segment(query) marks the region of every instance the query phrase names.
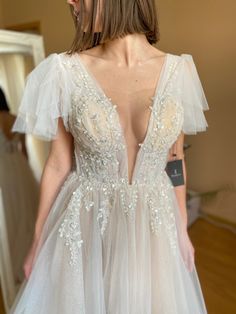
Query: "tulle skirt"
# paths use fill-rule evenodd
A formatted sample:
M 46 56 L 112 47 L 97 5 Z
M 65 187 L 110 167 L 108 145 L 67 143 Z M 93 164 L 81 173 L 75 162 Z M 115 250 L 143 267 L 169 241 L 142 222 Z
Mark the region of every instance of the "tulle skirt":
M 158 211 L 159 203 L 152 202 L 152 212 L 146 197 L 147 192 L 143 187 L 138 190 L 138 196 L 135 214 L 128 215 L 124 211 L 119 190 L 117 191 L 109 213 L 101 209 L 103 194 L 93 190 L 88 192 L 86 196 L 86 202 L 91 208 L 87 209 L 82 201 L 84 190 L 80 185 L 75 172 L 72 172 L 64 183 L 49 213 L 41 235 L 35 256 L 33 268 L 29 279 L 25 280 L 16 298 L 10 313 L 19 314 L 149 314 L 200 314 L 207 313 L 196 269 L 194 265 L 191 272 L 187 266 L 189 253 L 186 235 L 181 225 L 178 206 L 174 191 L 167 178 L 166 183 L 169 187 L 165 198 L 169 205 L 171 218 Z M 152 213 L 159 213 L 163 220 L 151 220 L 156 232 L 152 231 L 150 220 Z M 166 208 L 161 204 L 159 208 Z

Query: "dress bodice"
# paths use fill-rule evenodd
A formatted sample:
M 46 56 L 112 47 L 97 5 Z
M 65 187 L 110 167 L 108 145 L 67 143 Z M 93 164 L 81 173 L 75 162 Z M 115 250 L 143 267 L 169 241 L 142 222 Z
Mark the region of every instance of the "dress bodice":
M 98 185 L 110 183 L 117 185 L 122 184 L 131 188 L 138 184 L 147 184 L 155 185 L 162 174 L 166 175 L 164 170 L 167 162 L 168 152 L 171 146 L 176 140 L 181 131 L 187 134 L 195 134 L 200 131 L 204 131 L 208 125 L 203 112 L 209 108 L 192 56 L 187 54 L 177 55 L 168 53 L 166 57 L 165 66 L 161 74 L 153 100 L 151 108 L 152 109 L 144 141 L 140 144 L 131 180 L 128 179 L 128 158 L 127 145 L 119 119 L 118 111 L 115 104 L 105 94 L 83 64 L 78 54 L 69 55 L 64 52 L 59 54 L 53 53 L 44 60 L 28 75 L 26 85 L 19 109 L 18 115 L 12 130 L 32 134 L 42 139 L 49 140 L 57 138 L 58 117 L 62 117 L 66 131 L 70 132 L 74 139 L 74 151 L 75 167 L 81 181 L 92 182 L 97 182 Z
M 165 213 L 171 211 L 171 207 L 167 205 L 166 198 L 172 186 L 170 180 L 165 171 L 169 150 L 181 131 L 184 117 L 183 107 L 176 94 L 172 95 L 173 81 L 178 73 L 179 59 L 168 55 L 162 76 L 152 102 L 152 108 L 147 130 L 144 141 L 140 144 L 131 183 L 128 178 L 128 160 L 126 143 L 116 107 L 97 86 L 92 78 L 85 70 L 77 58 L 63 61 L 64 66 L 70 69 L 73 79 L 74 86 L 71 92 L 71 109 L 69 113 L 67 128 L 74 137 L 74 151 L 76 175 L 80 183 L 78 189 L 74 194 L 74 198 L 71 204 L 73 220 L 77 220 L 76 216 L 78 213 L 72 209 L 77 208 L 80 201 L 80 195 L 83 195 L 83 207 L 89 211 L 95 204 L 91 196 L 96 190 L 100 196 L 100 213 L 98 217 L 101 222 L 101 233 L 105 230 L 110 210 L 115 202 L 116 197 L 120 198 L 123 210 L 129 216 L 134 218 L 136 206 L 142 190 L 145 194 L 145 199 L 153 214 L 151 221 L 152 231 L 157 232 L 159 223 L 162 223 L 160 211 L 156 212 L 153 208 L 154 199 L 158 199 L 165 209 Z M 168 226 L 172 225 L 173 216 L 169 213 L 164 219 Z M 65 230 L 70 217 L 61 230 Z
M 70 67 L 74 80 L 74 88 L 72 92 L 71 105 L 71 110 L 69 116 L 69 128 L 75 140 L 75 153 L 76 165 L 81 178 L 85 179 L 98 181 L 98 183 L 122 183 L 127 185 L 142 184 L 154 184 L 158 181 L 157 179 L 163 172 L 166 165 L 169 149 L 181 131 L 184 116 L 183 107 L 176 97 L 172 97 L 171 90 L 173 81 L 178 72 L 179 58 L 174 58 L 167 53 L 167 60 L 154 96 L 151 108 L 151 113 L 146 134 L 144 141 L 140 144 L 136 159 L 131 183 L 128 179 L 128 168 L 127 147 L 116 106 L 103 92 L 97 85 L 89 74 L 82 65 L 77 56 L 64 62 L 65 67 Z

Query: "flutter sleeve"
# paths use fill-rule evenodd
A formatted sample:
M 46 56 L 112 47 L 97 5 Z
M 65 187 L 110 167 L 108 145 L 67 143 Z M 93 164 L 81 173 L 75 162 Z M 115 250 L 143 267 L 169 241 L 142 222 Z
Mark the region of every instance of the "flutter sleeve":
M 52 53 L 35 67 L 28 75 L 26 79 L 26 84 L 23 93 L 18 111 L 17 117 L 14 123 L 11 132 L 17 132 L 31 134 L 43 140 L 49 141 L 56 138 L 58 123 L 58 119 L 60 116 L 63 120 L 66 131 L 69 131 L 68 122 L 68 118 L 70 98 L 70 89 L 71 83 L 68 75 L 60 60 L 60 56 L 56 53 Z
M 195 134 L 198 132 L 205 131 L 208 126 L 204 113 L 204 111 L 209 110 L 209 106 L 197 71 L 195 64 L 193 60 L 192 55 L 188 54 L 182 54 L 182 64 L 180 80 L 181 82 L 180 90 L 181 100 L 184 110 L 184 120 L 182 130 L 185 134 Z

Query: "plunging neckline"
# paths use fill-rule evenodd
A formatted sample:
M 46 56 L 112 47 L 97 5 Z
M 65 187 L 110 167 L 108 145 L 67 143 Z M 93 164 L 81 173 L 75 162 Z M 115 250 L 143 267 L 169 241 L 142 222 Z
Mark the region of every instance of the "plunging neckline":
M 128 147 L 123 128 L 121 124 L 120 114 L 117 109 L 117 104 L 112 101 L 112 98 L 108 97 L 98 81 L 91 71 L 87 67 L 82 60 L 78 52 L 77 54 L 77 58 L 80 65 L 87 77 L 96 88 L 97 91 L 104 100 L 110 107 L 114 109 L 116 115 L 118 127 L 122 137 L 122 141 L 125 147 L 126 153 L 127 173 L 127 177 L 128 185 L 131 186 L 133 185 L 133 179 L 136 172 L 136 168 L 138 159 L 143 147 L 146 143 L 149 137 L 150 132 L 155 108 L 158 102 L 158 96 L 160 92 L 160 87 L 163 80 L 164 75 L 168 60 L 169 53 L 165 53 L 165 57 L 161 67 L 160 73 L 156 85 L 154 89 L 154 94 L 151 98 L 153 103 L 148 107 L 151 109 L 151 113 L 150 113 L 146 130 L 144 137 L 143 142 L 139 143 L 139 147 L 135 159 L 131 179 L 129 179 L 128 151 Z

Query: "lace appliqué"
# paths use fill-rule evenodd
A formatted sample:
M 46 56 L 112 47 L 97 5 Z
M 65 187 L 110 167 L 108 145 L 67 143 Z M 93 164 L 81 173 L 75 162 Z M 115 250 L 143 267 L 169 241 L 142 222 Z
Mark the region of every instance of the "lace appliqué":
M 170 193 L 171 193 L 170 189 L 173 189 L 173 186 L 166 181 L 168 180 L 161 180 L 160 183 L 159 189 L 152 189 L 146 193 L 145 197 L 149 209 L 150 221 L 151 232 L 157 236 L 162 232 L 165 231 L 168 237 L 169 242 L 173 252 L 176 253 L 177 241 L 177 233 L 175 216 L 172 201 L 171 203 Z
M 80 220 L 81 195 L 77 188 L 73 193 L 66 210 L 65 217 L 58 230 L 60 237 L 64 239 L 65 245 L 69 247 L 70 253 L 70 262 L 69 260 L 70 265 L 75 266 L 77 271 L 81 268 L 81 264 L 82 254 L 80 249 L 83 242 L 82 237 L 81 239 Z
M 98 210 L 97 220 L 99 224 L 101 232 L 101 236 L 102 235 L 104 234 L 110 213 L 110 212 L 112 205 L 108 198 L 102 201 L 101 205 Z
M 122 207 L 124 212 L 130 219 L 134 221 L 135 220 L 136 208 L 138 197 L 138 185 L 136 184 L 131 185 L 127 184 L 123 184 L 123 185 L 120 190 L 121 202 Z M 125 183 L 125 180 L 122 181 Z
M 109 216 L 114 204 L 114 194 L 108 184 L 102 184 L 98 182 L 96 182 L 84 180 L 84 178 L 80 177 L 81 182 L 81 188 L 80 186 L 83 196 L 83 204 L 82 206 L 87 210 L 85 211 L 95 210 L 94 205 L 94 201 L 89 198 L 91 198 L 90 196 L 91 192 L 96 191 L 101 193 L 102 191 L 103 199 L 99 201 L 97 212 L 97 221 L 100 228 L 101 237 L 102 235 L 103 237 L 107 225 Z

